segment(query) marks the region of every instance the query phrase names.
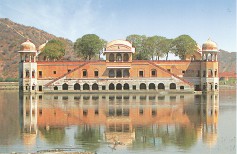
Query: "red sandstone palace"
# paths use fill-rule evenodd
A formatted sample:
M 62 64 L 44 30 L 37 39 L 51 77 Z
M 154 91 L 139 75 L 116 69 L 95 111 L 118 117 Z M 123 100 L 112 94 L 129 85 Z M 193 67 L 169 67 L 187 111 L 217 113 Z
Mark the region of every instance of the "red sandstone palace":
M 33 43 L 28 40 L 21 45 L 21 51 L 19 51 L 21 59 L 19 66 L 19 84 L 22 91 L 26 93 L 42 93 L 69 92 L 73 93 L 82 92 L 124 92 L 128 91 L 139 92 L 155 92 L 159 93 L 166 92 L 191 92 L 196 91 L 215 92 L 219 90 L 218 64 L 217 57 L 218 49 L 216 43 L 209 39 L 203 44 L 201 49 L 192 55 L 186 55 L 186 60 L 170 60 L 166 61 L 162 60 L 153 61 L 149 60 L 133 60 L 132 57 L 135 52 L 135 49 L 130 42 L 122 40 L 116 40 L 108 43 L 103 52 L 107 60 L 93 61 L 39 61 L 37 58 L 41 51 L 43 45 L 40 46 L 38 51 Z

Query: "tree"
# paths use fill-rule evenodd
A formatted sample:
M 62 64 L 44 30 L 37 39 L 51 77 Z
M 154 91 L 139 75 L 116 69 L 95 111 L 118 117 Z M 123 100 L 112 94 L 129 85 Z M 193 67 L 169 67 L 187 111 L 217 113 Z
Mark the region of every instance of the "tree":
M 57 59 L 57 60 L 62 58 L 65 54 L 65 44 L 60 41 L 60 40 L 53 39 L 51 40 L 48 42 L 47 42 L 45 46 L 42 50 L 41 55 L 46 58 L 52 59 L 53 60 Z
M 144 41 L 145 41 L 147 37 L 145 35 L 141 35 L 133 34 L 134 35 L 130 35 L 126 37 L 126 40 L 132 43 L 133 47 L 135 47 L 136 52 L 135 53 L 133 56 L 133 59 L 140 60 L 145 60 L 149 59 L 148 55 L 144 50 Z
M 168 60 L 168 55 L 172 48 L 172 43 L 173 39 L 164 39 L 162 40 L 161 40 L 159 44 L 159 48 L 162 53 L 162 54 L 166 55 L 166 60 Z
M 155 56 L 158 61 L 160 56 L 161 58 L 164 54 L 161 52 L 160 47 L 160 42 L 165 39 L 165 37 L 159 36 L 151 36 L 153 37 L 148 37 L 144 42 L 144 51 L 147 52 L 147 53 L 152 60 L 153 60 Z
M 75 43 L 74 44 L 74 50 L 78 55 L 83 57 L 84 60 L 92 60 L 90 59 L 96 56 L 96 54 L 100 54 L 100 52 L 104 46 L 105 43 L 103 39 L 100 39 L 97 35 L 93 34 L 87 34 L 82 37 L 77 39 Z
M 182 60 L 185 60 L 187 54 L 192 54 L 196 51 L 198 50 L 197 43 L 188 35 L 182 35 L 178 37 L 174 39 L 175 40 L 171 43 L 173 44 L 172 52 Z

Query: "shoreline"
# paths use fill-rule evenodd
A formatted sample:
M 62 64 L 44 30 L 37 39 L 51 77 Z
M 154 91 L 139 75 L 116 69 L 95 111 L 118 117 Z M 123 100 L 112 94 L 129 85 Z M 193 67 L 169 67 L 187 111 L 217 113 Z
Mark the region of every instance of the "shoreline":
M 19 83 L 17 82 L 0 82 L 0 90 L 19 90 Z
M 236 86 L 232 85 L 219 85 L 219 88 L 220 90 L 225 89 L 236 89 Z

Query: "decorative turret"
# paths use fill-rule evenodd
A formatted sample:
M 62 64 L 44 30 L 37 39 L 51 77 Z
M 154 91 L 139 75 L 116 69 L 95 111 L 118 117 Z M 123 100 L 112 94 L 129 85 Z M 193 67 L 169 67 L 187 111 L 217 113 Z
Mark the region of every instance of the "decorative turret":
M 217 44 L 214 42 L 209 38 L 202 46 L 202 59 L 206 61 L 217 61 L 217 53 L 219 52 L 218 49 Z
M 35 45 L 31 42 L 29 41 L 31 40 L 27 40 L 27 41 L 21 44 L 21 51 L 36 51 L 36 49 Z
M 135 48 L 133 48 L 131 43 L 127 41 L 123 40 L 115 40 L 110 42 L 109 42 L 103 52 L 106 56 L 106 61 L 109 62 L 131 62 L 132 60 L 132 53 L 135 53 Z
M 35 45 L 31 42 L 29 41 L 31 40 L 27 40 L 27 41 L 21 44 L 20 51 L 17 51 L 20 53 L 21 61 L 25 61 L 23 62 L 27 61 L 31 62 L 32 60 L 33 62 L 37 59 L 35 59 L 37 51 L 36 50 L 36 49 Z

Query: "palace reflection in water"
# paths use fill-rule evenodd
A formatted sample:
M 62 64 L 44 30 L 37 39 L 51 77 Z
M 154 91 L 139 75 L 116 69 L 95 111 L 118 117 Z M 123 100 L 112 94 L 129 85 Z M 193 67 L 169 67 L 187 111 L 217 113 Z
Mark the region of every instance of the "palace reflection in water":
M 36 94 L 34 95 L 20 95 L 20 107 L 21 127 L 24 144 L 31 145 L 35 145 L 37 136 L 41 139 L 52 145 L 63 144 L 70 141 L 73 147 L 81 146 L 84 150 L 98 150 L 101 146 L 106 145 L 112 149 L 118 148 L 122 146 L 132 150 L 150 148 L 159 149 L 168 145 L 174 145 L 183 149 L 187 149 L 193 146 L 199 139 L 211 147 L 217 140 L 217 129 L 219 105 L 219 94 L 200 95 L 186 94 L 154 95 L 146 94 L 142 95 L 136 94 L 132 94 L 128 95 L 124 94 L 90 94 L 60 94 L 40 95 Z M 68 135 L 69 127 L 77 126 L 73 135 Z

